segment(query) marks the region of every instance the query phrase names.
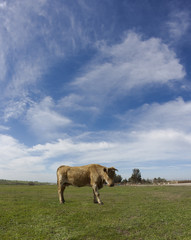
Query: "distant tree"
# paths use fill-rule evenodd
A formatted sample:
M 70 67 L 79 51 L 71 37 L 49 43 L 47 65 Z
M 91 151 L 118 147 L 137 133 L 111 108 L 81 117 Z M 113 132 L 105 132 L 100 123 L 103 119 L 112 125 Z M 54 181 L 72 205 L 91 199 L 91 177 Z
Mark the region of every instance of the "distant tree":
M 144 184 L 152 184 L 152 180 L 148 179 L 142 179 L 141 183 Z
M 27 185 L 33 186 L 36 184 L 32 181 L 31 181 L 27 183 L 29 184 Z
M 158 184 L 159 183 L 163 183 L 167 182 L 167 180 L 163 178 L 157 177 L 159 178 L 154 178 L 153 181 L 153 183 Z
M 114 183 L 121 183 L 122 179 L 121 175 L 115 175 L 114 179 Z
M 133 171 L 132 175 L 129 179 L 128 181 L 132 183 L 141 183 L 141 179 L 142 181 L 141 177 L 141 173 L 139 169 L 133 169 Z
M 125 179 L 122 180 L 122 183 L 125 184 L 129 181 L 125 178 Z

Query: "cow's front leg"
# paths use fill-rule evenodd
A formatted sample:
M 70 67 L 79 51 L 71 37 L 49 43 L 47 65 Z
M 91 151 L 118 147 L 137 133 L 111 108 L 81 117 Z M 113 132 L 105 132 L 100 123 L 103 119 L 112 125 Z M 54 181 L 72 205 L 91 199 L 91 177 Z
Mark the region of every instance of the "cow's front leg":
M 99 194 L 97 185 L 93 185 L 92 188 L 93 188 L 94 198 L 94 203 L 96 203 L 103 204 L 102 200 L 101 202 L 99 195 L 100 196 Z

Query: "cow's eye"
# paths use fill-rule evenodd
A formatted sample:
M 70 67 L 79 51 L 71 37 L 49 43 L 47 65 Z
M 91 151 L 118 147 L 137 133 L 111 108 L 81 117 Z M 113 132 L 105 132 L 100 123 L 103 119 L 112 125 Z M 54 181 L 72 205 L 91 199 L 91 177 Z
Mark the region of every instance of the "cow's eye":
M 108 171 L 105 169 L 107 168 L 102 169 L 104 170 L 104 172 Z

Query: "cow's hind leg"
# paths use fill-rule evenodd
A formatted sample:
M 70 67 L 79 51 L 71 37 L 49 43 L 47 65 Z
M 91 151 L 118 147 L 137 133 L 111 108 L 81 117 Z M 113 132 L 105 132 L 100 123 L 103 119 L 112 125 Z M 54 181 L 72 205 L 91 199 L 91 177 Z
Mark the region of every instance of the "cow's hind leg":
M 96 196 L 94 192 L 94 189 L 93 191 L 94 203 L 98 203 Z
M 94 196 L 94 203 L 103 204 L 102 200 L 101 202 L 99 195 L 100 196 L 98 191 L 98 187 L 95 185 L 93 185 L 92 188 L 93 188 Z
M 65 188 L 64 184 L 59 181 L 58 184 L 58 192 L 59 200 L 61 204 L 65 202 L 63 193 L 64 193 Z

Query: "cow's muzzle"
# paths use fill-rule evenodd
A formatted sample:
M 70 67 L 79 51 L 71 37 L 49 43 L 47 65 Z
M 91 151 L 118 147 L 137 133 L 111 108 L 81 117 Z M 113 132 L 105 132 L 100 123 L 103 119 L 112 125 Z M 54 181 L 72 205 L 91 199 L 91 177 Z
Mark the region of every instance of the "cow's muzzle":
M 113 183 L 108 186 L 112 187 L 114 186 L 114 183 Z

